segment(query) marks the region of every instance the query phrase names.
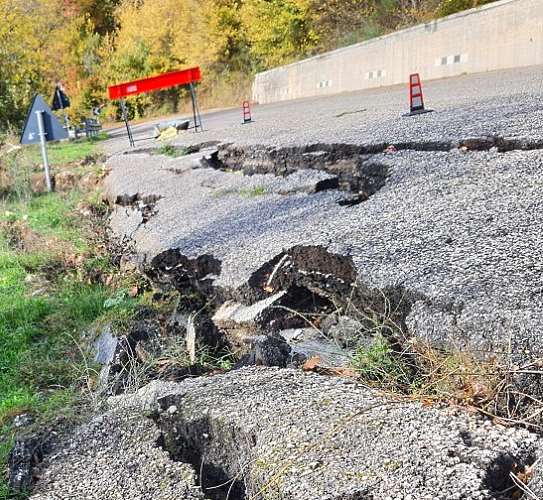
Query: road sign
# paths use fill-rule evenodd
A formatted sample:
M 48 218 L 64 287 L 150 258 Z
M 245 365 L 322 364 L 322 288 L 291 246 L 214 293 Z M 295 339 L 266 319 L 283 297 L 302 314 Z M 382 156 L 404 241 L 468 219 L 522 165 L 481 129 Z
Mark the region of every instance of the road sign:
M 46 147 L 46 142 L 68 138 L 68 133 L 61 125 L 41 96 L 36 95 L 32 102 L 21 137 L 21 144 L 31 144 L 40 143 L 43 162 L 47 188 L 50 193 L 53 188 L 50 175 Z
M 70 107 L 70 100 L 68 96 L 67 96 L 59 85 L 56 85 L 54 95 L 52 101 L 52 108 L 54 111 L 59 110 L 63 110 L 66 108 Z
M 130 96 L 157 90 L 169 88 L 176 86 L 185 85 L 189 87 L 191 96 L 195 131 L 199 129 L 203 130 L 202 122 L 194 85 L 197 82 L 201 80 L 201 71 L 199 67 L 195 67 L 187 69 L 171 72 L 147 78 L 119 84 L 108 87 L 108 95 L 109 99 L 114 100 L 119 99 L 121 104 L 122 116 L 125 123 L 128 135 L 130 146 L 134 148 L 136 140 L 147 140 L 145 139 L 134 139 L 131 130 L 124 98 Z
M 40 143 L 40 133 L 38 112 L 42 119 L 45 141 L 54 141 L 68 138 L 68 132 L 62 126 L 42 97 L 37 94 L 33 100 L 29 111 L 27 117 L 20 142 L 22 144 L 33 144 Z
M 108 87 L 108 93 L 109 99 L 113 100 L 156 90 L 159 90 L 181 85 L 188 85 L 197 82 L 201 80 L 201 72 L 198 66 L 193 68 L 171 72 L 147 78 L 119 84 Z

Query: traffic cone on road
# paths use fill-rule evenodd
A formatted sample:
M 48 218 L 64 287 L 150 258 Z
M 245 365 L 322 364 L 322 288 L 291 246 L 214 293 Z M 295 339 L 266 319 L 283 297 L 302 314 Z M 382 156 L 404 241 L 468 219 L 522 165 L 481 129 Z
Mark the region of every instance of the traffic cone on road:
M 251 112 L 250 105 L 249 101 L 245 101 L 242 103 L 243 117 L 243 124 L 251 123 L 252 121 L 252 117 Z
M 409 82 L 410 108 L 410 112 L 403 116 L 412 116 L 420 114 L 432 112 L 433 110 L 429 109 L 425 109 L 424 102 L 422 84 L 420 79 L 420 75 L 418 73 L 410 75 Z

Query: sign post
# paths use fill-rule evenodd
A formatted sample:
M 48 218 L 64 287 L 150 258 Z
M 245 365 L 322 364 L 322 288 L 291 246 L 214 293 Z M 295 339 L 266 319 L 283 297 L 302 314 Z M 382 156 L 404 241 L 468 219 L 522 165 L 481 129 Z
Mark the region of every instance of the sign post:
M 124 99 L 120 99 L 120 103 L 122 118 L 125 123 L 129 140 L 129 143 L 131 147 L 135 147 L 135 144 L 130 126 L 128 116 L 128 110 Z
M 38 127 L 38 134 L 40 138 L 40 144 L 45 174 L 46 183 L 48 192 L 52 192 L 52 186 L 49 167 L 47 152 L 46 147 L 46 134 L 43 121 L 43 111 L 35 111 Z
M 53 186 L 47 154 L 46 145 L 46 141 L 54 141 L 68 138 L 68 132 L 61 125 L 41 96 L 36 95 L 33 100 L 29 111 L 27 117 L 20 141 L 21 144 L 35 144 L 40 143 L 42 157 L 45 174 L 46 185 L 49 192 L 53 191 Z
M 190 83 L 189 86 L 191 94 L 192 106 L 193 112 L 193 116 L 195 132 L 197 132 L 200 127 L 203 132 L 203 128 L 199 109 L 196 95 L 193 83 Z

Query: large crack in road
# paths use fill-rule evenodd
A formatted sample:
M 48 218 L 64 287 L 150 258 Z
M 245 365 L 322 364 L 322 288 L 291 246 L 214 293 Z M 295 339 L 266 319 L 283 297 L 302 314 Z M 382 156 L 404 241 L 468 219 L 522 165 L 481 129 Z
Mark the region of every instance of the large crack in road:
M 502 238 L 520 230 L 533 233 L 535 227 L 521 223 L 522 213 L 509 213 L 497 197 L 524 198 L 501 190 L 510 190 L 512 181 L 522 190 L 523 175 L 535 189 L 540 181 L 537 169 L 507 165 L 519 151 L 500 152 L 515 147 L 527 149 L 539 160 L 539 142 L 495 137 L 463 140 L 453 144 L 416 143 L 365 147 L 319 144 L 306 147 L 275 150 L 267 148 L 241 148 L 230 145 L 219 146 L 218 150 L 204 150 L 185 158 L 163 160 L 163 166 L 141 177 L 141 185 L 157 185 L 157 194 L 123 191 L 129 183 L 113 175 L 111 200 L 153 199 L 153 220 L 147 218 L 132 232 L 143 256 L 144 268 L 153 278 L 164 277 L 180 290 L 189 285 L 204 288 L 223 300 L 235 300 L 247 304 L 265 297 L 253 284 L 257 270 L 272 265 L 297 246 L 313 247 L 352 259 L 361 283 L 378 291 L 400 285 L 419 298 L 413 306 L 420 315 L 409 319 L 410 328 L 426 339 L 467 343 L 476 349 L 500 350 L 500 340 L 482 332 L 472 340 L 459 316 L 466 314 L 468 324 L 473 322 L 468 304 L 479 298 L 470 289 L 469 258 L 491 258 L 495 248 L 488 247 L 490 254 L 480 255 L 487 245 L 503 246 Z M 444 281 L 436 281 L 419 265 L 413 266 L 421 281 L 414 275 L 404 280 L 398 263 L 407 249 L 400 239 L 411 240 L 414 247 L 420 246 L 421 238 L 426 241 L 426 255 L 433 261 L 432 268 L 440 275 L 439 267 L 451 269 Z M 286 198 L 285 187 L 295 173 L 315 171 L 324 171 L 339 180 L 324 191 L 318 188 L 322 178 L 308 177 L 312 189 L 297 191 L 291 188 Z M 236 253 L 236 245 L 255 249 L 263 235 L 281 234 L 281 244 L 264 245 L 256 262 Z M 383 192 L 378 201 L 360 212 L 331 210 L 330 202 L 351 205 Z M 323 277 L 320 290 L 337 288 L 337 275 L 332 265 L 320 270 Z M 490 159 L 498 165 L 495 182 L 485 191 L 480 191 L 487 178 L 484 167 Z M 470 227 L 475 222 L 482 227 L 479 247 L 474 247 Z M 120 233 L 128 218 L 117 211 L 114 215 L 114 226 Z M 484 279 L 476 278 L 481 297 L 493 295 Z M 524 338 L 519 345 L 538 352 L 542 347 L 532 338 L 528 347 Z M 288 234 L 270 221 L 277 217 L 287 222 Z M 172 165 L 184 174 L 181 181 L 170 179 Z M 198 193 L 175 192 L 173 186 L 184 185 Z M 454 266 L 468 282 L 455 284 Z M 148 162 L 148 156 L 132 155 L 136 165 Z M 239 280 L 231 273 L 237 266 L 245 270 Z M 405 209 L 426 210 L 404 218 Z M 519 297 L 509 309 L 520 307 L 527 299 Z M 345 198 L 341 189 L 354 193 L 359 198 Z M 379 241 L 378 231 L 396 240 Z M 368 272 L 367 260 L 375 260 L 377 267 Z M 397 269 L 388 277 L 382 273 L 391 265 Z M 510 242 L 526 251 L 522 239 Z M 517 269 L 535 278 L 533 269 Z M 419 286 L 428 277 L 433 284 L 429 287 Z M 533 192 L 532 188 L 527 201 L 529 213 Z M 498 290 L 497 299 L 502 301 L 506 298 Z M 322 225 L 319 221 L 319 210 L 323 210 Z M 241 171 L 247 175 L 241 178 L 234 171 Z M 464 293 L 456 294 L 457 287 L 464 288 Z M 417 208 L 417 196 L 421 196 L 421 206 Z M 164 220 L 155 218 L 163 210 Z M 247 228 L 249 241 L 242 238 Z M 437 295 L 431 288 L 443 288 Z M 169 191 L 164 184 L 174 184 Z M 306 258 L 313 263 L 315 255 Z M 438 162 L 447 166 L 440 170 Z M 212 269 L 206 264 L 216 262 Z M 269 210 L 274 215 L 262 215 Z

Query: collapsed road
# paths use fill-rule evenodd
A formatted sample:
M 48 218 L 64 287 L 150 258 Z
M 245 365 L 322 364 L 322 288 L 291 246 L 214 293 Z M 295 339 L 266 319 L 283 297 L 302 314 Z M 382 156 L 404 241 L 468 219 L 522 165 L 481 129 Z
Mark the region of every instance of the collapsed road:
M 426 100 L 436 113 L 403 119 L 405 89 L 382 89 L 254 108 L 255 124 L 241 125 L 230 112 L 214 117 L 208 132 L 180 135 L 174 142 L 181 156 L 160 156 L 157 145 L 148 141 L 135 151 L 127 150 L 118 138 L 110 140 L 105 196 L 112 209 L 112 233 L 126 244 L 126 262 L 141 269 L 159 288 L 202 294 L 210 303 L 203 327 L 186 326 L 193 336 L 224 335 L 229 345 L 253 363 L 284 368 L 243 368 L 227 374 L 170 384 L 154 382 L 151 404 L 147 392 L 113 398 L 109 412 L 96 418 L 73 435 L 64 451 L 45 460 L 34 499 L 63 498 L 61 488 L 93 498 L 161 498 L 272 498 L 307 499 L 462 498 L 519 498 L 520 490 L 512 483 L 510 473 L 529 466 L 533 480 L 525 499 L 543 495 L 537 466 L 542 447 L 536 424 L 529 430 L 506 427 L 459 412 L 394 400 L 348 381 L 312 375 L 291 368 L 293 357 L 319 357 L 324 365 L 347 367 L 354 348 L 369 344 L 378 332 L 405 346 L 417 338 L 435 347 L 467 352 L 479 358 L 505 359 L 514 366 L 533 366 L 543 353 L 543 250 L 543 113 L 539 105 L 542 67 L 442 80 L 428 84 Z M 542 395 L 539 372 L 535 370 L 515 381 L 534 405 Z M 307 319 L 319 314 L 335 319 L 316 327 Z M 262 341 L 270 336 L 280 342 L 262 349 Z M 127 423 L 127 415 L 143 428 Z M 82 453 L 88 439 L 94 444 Z

